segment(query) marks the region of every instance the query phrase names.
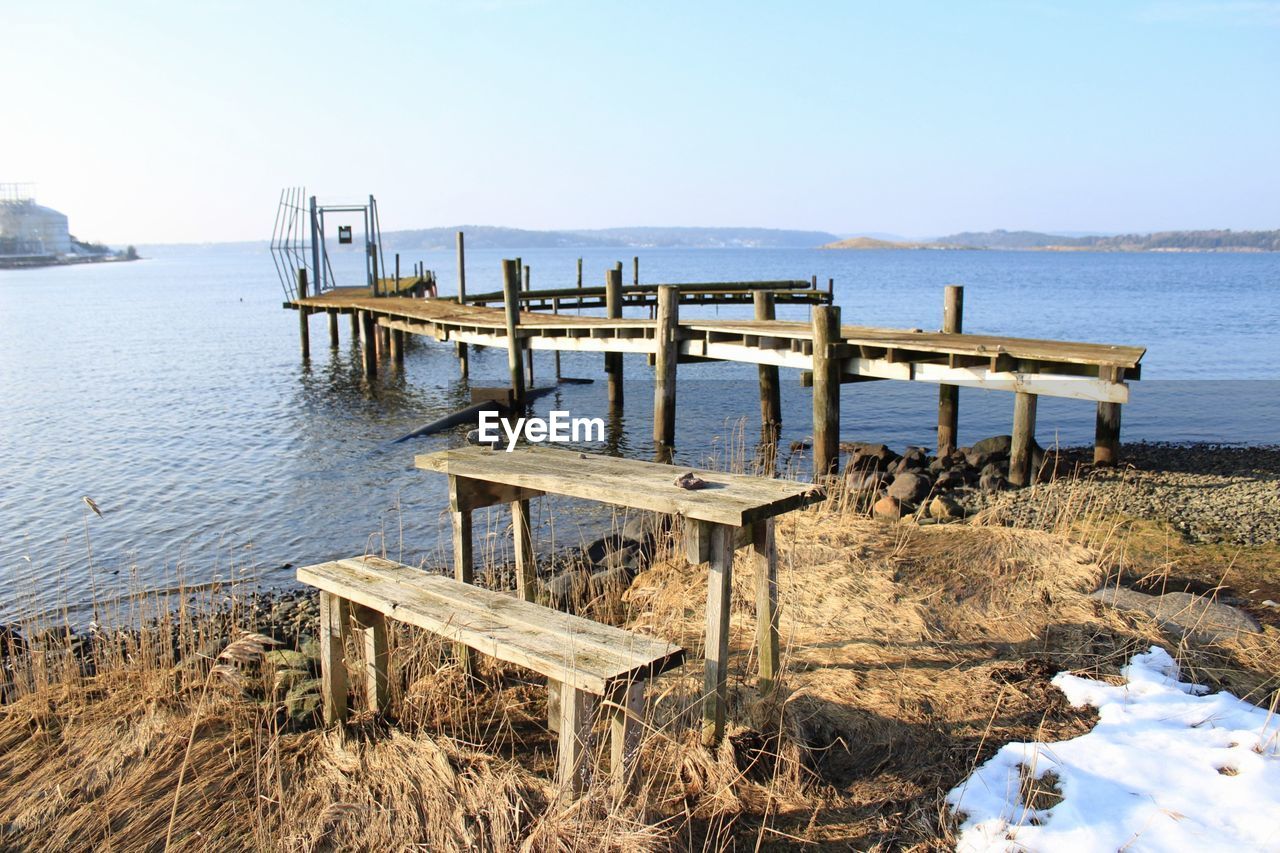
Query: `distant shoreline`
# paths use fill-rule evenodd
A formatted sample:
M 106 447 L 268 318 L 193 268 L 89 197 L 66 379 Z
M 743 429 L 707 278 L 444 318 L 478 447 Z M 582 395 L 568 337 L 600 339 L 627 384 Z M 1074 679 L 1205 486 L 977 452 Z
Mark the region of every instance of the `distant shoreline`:
M 0 257 L 0 269 L 26 269 L 99 263 L 122 263 L 141 260 L 140 256 L 128 257 L 116 255 L 105 255 L 68 258 L 48 257 L 28 257 L 14 258 Z

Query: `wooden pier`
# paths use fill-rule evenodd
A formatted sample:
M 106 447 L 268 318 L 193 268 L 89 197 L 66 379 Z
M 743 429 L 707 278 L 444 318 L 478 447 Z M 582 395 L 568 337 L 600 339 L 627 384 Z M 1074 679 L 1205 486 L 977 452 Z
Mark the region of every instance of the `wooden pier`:
M 1013 392 L 1015 396 L 1010 483 L 1024 486 L 1032 475 L 1027 464 L 1034 441 L 1036 397 L 1067 397 L 1098 404 L 1095 462 L 1114 465 L 1118 455 L 1120 407 L 1129 400 L 1129 381 L 1139 379 L 1145 348 L 961 333 L 962 290 L 957 287 L 946 290 L 943 332 L 842 325 L 839 307 L 828 305 L 830 294 L 804 282 L 621 286 L 621 268 L 610 270 L 606 286 L 598 289 L 538 291 L 521 289 L 526 276 L 515 260 L 506 264 L 503 308 L 487 307 L 494 294 L 455 298 L 423 298 L 419 295 L 372 296 L 366 288 L 337 289 L 285 303 L 286 308 L 330 316 L 331 343 L 336 344 L 337 314 L 351 314 L 362 335 L 364 372 L 373 377 L 383 357 L 402 358 L 405 333 L 456 344 L 464 373 L 467 345 L 507 348 L 512 390 L 522 400 L 531 352 L 596 352 L 605 356 L 612 405 L 622 405 L 622 354 L 644 354 L 655 367 L 655 441 L 660 452 L 675 447 L 675 386 L 678 364 L 696 361 L 740 362 L 759 366 L 763 435 L 776 437 L 782 419 L 777 396 L 777 368 L 793 368 L 813 390 L 815 474 L 819 477 L 835 472 L 839 456 L 839 394 L 842 385 L 876 379 L 939 384 L 939 449 L 948 451 L 957 445 L 958 386 Z M 733 304 L 749 301 L 756 305 L 755 320 L 680 319 L 681 304 Z M 773 305 L 794 299 L 812 304 L 812 322 L 773 320 Z M 591 307 L 603 298 L 608 317 L 514 309 L 518 306 Z M 654 318 L 622 318 L 624 305 L 651 305 L 656 309 Z M 381 344 L 384 333 L 393 336 L 389 346 Z

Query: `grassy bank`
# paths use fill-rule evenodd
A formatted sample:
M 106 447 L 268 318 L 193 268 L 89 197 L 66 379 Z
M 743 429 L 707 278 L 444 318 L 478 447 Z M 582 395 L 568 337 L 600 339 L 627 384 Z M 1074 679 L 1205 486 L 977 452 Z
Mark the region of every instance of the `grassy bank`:
M 946 849 L 955 825 L 942 797 L 1006 741 L 1072 738 L 1093 725 L 1093 711 L 1071 707 L 1048 679 L 1064 668 L 1110 679 L 1132 654 L 1158 643 L 1171 651 L 1191 678 L 1268 708 L 1276 705 L 1280 629 L 1263 612 L 1264 630 L 1204 642 L 1141 614 L 1123 613 L 1087 596 L 1105 583 L 1142 579 L 1158 593 L 1161 581 L 1212 578 L 1212 589 L 1276 580 L 1275 547 L 1191 542 L 1172 525 L 1118 514 L 1085 483 L 1055 489 L 1033 528 L 1007 526 L 993 513 L 967 523 L 930 526 L 873 521 L 838 491 L 825 505 L 783 518 L 777 531 L 785 691 L 761 697 L 751 679 L 754 620 L 749 571 L 735 572 L 729 736 L 714 753 L 698 746 L 706 571 L 688 566 L 670 538 L 632 585 L 579 604 L 594 617 L 670 639 L 690 649 L 690 664 L 659 679 L 650 690 L 638 793 L 620 799 L 603 782 L 573 807 L 556 806 L 553 735 L 545 727 L 545 686 L 536 675 L 489 660 L 469 684 L 441 642 L 405 628 L 392 638 L 392 711 L 386 720 L 358 712 L 345 730 L 326 730 L 288 694 L 315 671 L 313 660 L 277 654 L 292 648 L 308 654 L 308 633 L 254 623 L 254 609 L 134 601 L 132 630 L 104 633 L 78 646 L 54 625 L 35 626 L 5 641 L 7 697 L 0 718 L 0 846 L 18 849 L 404 849 L 723 849 L 840 847 Z

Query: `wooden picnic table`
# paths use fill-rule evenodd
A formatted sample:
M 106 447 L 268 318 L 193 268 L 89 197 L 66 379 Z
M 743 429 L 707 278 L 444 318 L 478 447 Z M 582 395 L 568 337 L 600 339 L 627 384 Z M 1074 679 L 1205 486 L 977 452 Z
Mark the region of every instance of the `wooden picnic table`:
M 812 484 L 731 474 L 539 446 L 518 448 L 510 452 L 477 446 L 417 455 L 416 467 L 448 474 L 456 578 L 469 584 L 473 579 L 471 511 L 507 502 L 512 509 L 518 586 L 522 597 L 532 601 L 536 579 L 529 519 L 529 499 L 547 494 L 592 500 L 617 506 L 678 516 L 684 520 L 686 549 L 691 562 L 709 564 L 703 738 L 709 745 L 719 741 L 725 730 L 730 595 L 734 552 L 747 547 L 754 572 L 761 689 L 771 689 L 779 669 L 777 566 L 773 521 L 778 515 L 825 499 L 825 492 Z M 676 478 L 690 470 L 707 485 L 694 491 L 675 484 Z

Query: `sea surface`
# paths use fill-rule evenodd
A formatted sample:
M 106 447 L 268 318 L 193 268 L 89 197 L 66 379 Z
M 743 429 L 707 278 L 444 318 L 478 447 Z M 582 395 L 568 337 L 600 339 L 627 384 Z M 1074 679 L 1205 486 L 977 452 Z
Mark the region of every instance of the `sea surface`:
M 339 349 L 330 351 L 324 318 L 313 318 L 311 364 L 299 359 L 297 313 L 281 309 L 282 290 L 267 250 L 211 246 L 149 248 L 140 262 L 0 272 L 0 621 L 53 608 L 83 614 L 86 603 L 133 590 L 234 581 L 268 588 L 290 584 L 293 566 L 369 551 L 427 565 L 444 563 L 448 534 L 443 476 L 413 469 L 413 455 L 463 443 L 466 427 L 400 444 L 392 440 L 468 402 L 452 347 L 425 340 L 409 349 L 403 374 L 384 368 L 372 384 L 363 380 L 344 316 Z M 965 285 L 965 331 L 1145 346 L 1144 373 L 1123 413 L 1124 440 L 1274 444 L 1280 437 L 1280 254 L 1128 254 L 971 251 L 639 250 L 643 283 L 832 278 L 844 323 L 934 329 L 941 323 L 943 285 Z M 681 365 L 678 393 L 678 462 L 723 464 L 751 452 L 758 437 L 758 400 L 753 366 Z M 643 357 L 626 357 L 626 410 L 609 419 L 600 355 L 563 354 L 562 373 L 597 382 L 563 386 L 534 406 L 609 420 L 606 450 L 637 458 L 651 457 L 652 375 Z M 874 381 L 842 388 L 842 438 L 928 446 L 935 442 L 936 386 Z M 500 257 L 521 254 L 536 287 L 572 286 L 582 256 L 588 284 L 603 283 L 605 268 L 622 259 L 630 282 L 632 250 L 469 252 L 468 291 L 500 290 Z M 589 537 L 610 521 L 606 510 L 543 501 L 537 511 L 541 548 L 560 547 Z M 1037 437 L 1043 445 L 1091 444 L 1095 412 L 1088 402 L 1041 398 Z M 1006 392 L 961 391 L 960 434 L 963 443 L 1010 430 L 1013 400 Z M 784 446 L 811 433 L 809 391 L 783 370 Z M 496 510 L 478 517 L 479 554 L 501 560 L 508 549 L 505 513 Z M 506 351 L 486 349 L 472 354 L 472 384 L 503 384 Z M 402 269 L 424 260 L 451 294 L 457 280 L 452 252 L 403 254 Z M 356 284 L 361 258 L 353 253 L 335 258 L 339 282 Z M 682 316 L 750 316 L 746 306 L 682 310 Z M 552 377 L 552 354 L 537 353 L 538 385 Z M 781 306 L 780 318 L 807 319 L 807 308 Z

